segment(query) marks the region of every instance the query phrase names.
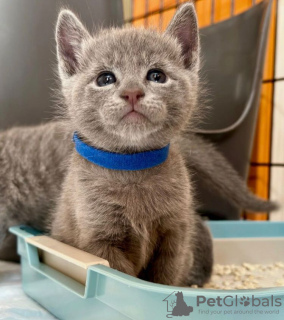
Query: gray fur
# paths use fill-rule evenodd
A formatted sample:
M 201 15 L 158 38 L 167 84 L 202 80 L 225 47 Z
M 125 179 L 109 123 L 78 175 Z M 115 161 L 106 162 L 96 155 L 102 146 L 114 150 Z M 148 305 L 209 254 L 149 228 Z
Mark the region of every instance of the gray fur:
M 213 264 L 211 239 L 195 211 L 190 179 L 177 142 L 178 137 L 187 126 L 197 105 L 199 58 L 199 42 L 197 21 L 193 4 L 189 3 L 182 6 L 177 12 L 167 31 L 163 35 L 151 30 L 129 28 L 105 30 L 91 37 L 74 14 L 65 10 L 60 13 L 56 30 L 57 50 L 59 70 L 66 109 L 67 126 L 78 133 L 83 140 L 89 144 L 103 150 L 125 153 L 156 149 L 171 143 L 168 159 L 162 164 L 153 168 L 137 171 L 108 170 L 89 162 L 73 151 L 59 201 L 52 220 L 51 235 L 61 241 L 104 258 L 109 261 L 111 267 L 133 276 L 139 276 L 149 281 L 171 285 L 187 285 L 195 283 L 202 285 L 209 279 Z M 96 83 L 96 79 L 103 71 L 111 71 L 116 75 L 117 82 L 101 88 Z M 152 69 L 162 69 L 167 77 L 166 83 L 157 83 L 146 80 L 147 72 Z M 140 99 L 135 104 L 125 100 L 125 93 L 131 90 L 139 91 Z M 127 117 L 132 109 L 139 113 L 137 118 Z M 202 252 L 197 248 L 205 241 Z
M 64 126 L 59 122 L 56 122 L 34 127 L 20 128 L 14 128 L 0 133 L 0 219 L 1 223 L 0 234 L 0 243 L 5 245 L 0 247 L 0 259 L 17 260 L 15 247 L 14 237 L 8 234 L 8 227 L 21 224 L 27 224 L 39 229 L 45 229 L 50 212 L 54 207 L 56 200 L 61 188 L 63 178 L 65 174 L 65 164 L 66 156 L 71 150 L 71 135 L 65 132 Z M 70 141 L 67 143 L 61 143 L 61 141 Z
M 233 168 L 227 161 L 222 154 L 218 152 L 214 146 L 196 134 L 186 133 L 180 141 L 181 150 L 187 166 L 190 170 L 194 170 L 203 181 L 205 181 L 209 188 L 210 188 L 217 192 L 225 198 L 229 198 L 233 204 L 242 209 L 258 212 L 269 212 L 278 209 L 278 204 L 274 202 L 264 200 L 256 196 L 248 189 L 246 185 Z

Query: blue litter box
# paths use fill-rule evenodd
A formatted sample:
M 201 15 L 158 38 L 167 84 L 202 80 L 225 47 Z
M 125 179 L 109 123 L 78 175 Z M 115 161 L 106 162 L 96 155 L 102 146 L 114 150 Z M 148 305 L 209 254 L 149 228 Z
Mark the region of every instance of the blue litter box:
M 107 261 L 91 255 L 79 250 L 58 242 L 29 227 L 21 226 L 9 228 L 11 232 L 17 236 L 18 253 L 21 257 L 22 279 L 23 288 L 24 292 L 59 319 L 76 320 L 124 320 L 129 319 L 142 320 L 157 320 L 171 318 L 205 320 L 239 319 L 244 320 L 249 319 L 280 320 L 284 319 L 284 287 L 252 290 L 220 290 L 198 289 L 160 285 L 140 280 L 117 271 L 109 267 Z M 280 261 L 284 262 L 284 223 L 262 222 L 239 222 L 210 222 L 209 226 L 214 238 L 214 255 L 216 263 L 225 264 L 232 263 L 236 264 L 245 262 L 252 263 L 268 263 Z M 174 303 L 182 303 L 185 311 L 183 316 L 175 316 Z M 243 303 L 244 296 L 249 301 L 249 305 Z

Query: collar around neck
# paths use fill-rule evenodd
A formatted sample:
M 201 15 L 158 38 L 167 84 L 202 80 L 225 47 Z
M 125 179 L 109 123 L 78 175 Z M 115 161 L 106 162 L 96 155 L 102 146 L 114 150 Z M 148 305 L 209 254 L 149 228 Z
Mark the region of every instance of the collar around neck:
M 169 144 L 163 148 L 154 150 L 141 152 L 130 154 L 123 154 L 110 152 L 98 149 L 89 145 L 85 143 L 81 140 L 75 131 L 73 139 L 77 153 L 90 162 L 102 167 L 109 169 L 115 170 L 119 170 L 132 171 L 141 170 L 151 168 L 159 165 L 166 161 L 169 151 Z

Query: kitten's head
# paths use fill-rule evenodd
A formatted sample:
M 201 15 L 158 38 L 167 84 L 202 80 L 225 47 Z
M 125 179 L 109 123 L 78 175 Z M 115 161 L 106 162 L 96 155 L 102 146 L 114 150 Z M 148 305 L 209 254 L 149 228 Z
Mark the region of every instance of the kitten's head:
M 103 30 L 92 36 L 73 13 L 67 10 L 62 10 L 59 16 L 56 30 L 57 50 L 59 73 L 62 83 L 62 91 L 67 107 L 67 114 L 73 130 L 78 132 L 88 142 L 98 147 L 110 150 L 137 150 L 150 149 L 164 146 L 187 125 L 196 104 L 197 95 L 199 60 L 199 38 L 197 21 L 193 3 L 185 3 L 177 12 L 164 34 L 152 30 L 129 28 Z

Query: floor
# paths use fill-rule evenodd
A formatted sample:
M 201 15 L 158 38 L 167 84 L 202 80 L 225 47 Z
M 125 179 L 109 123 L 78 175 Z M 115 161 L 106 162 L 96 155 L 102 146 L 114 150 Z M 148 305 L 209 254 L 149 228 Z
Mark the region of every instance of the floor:
M 21 280 L 20 265 L 15 263 L 9 263 L 0 261 L 0 320 L 26 320 L 24 319 L 33 320 L 54 320 L 55 318 L 51 315 L 44 309 L 31 299 L 25 295 L 22 289 L 21 284 Z

